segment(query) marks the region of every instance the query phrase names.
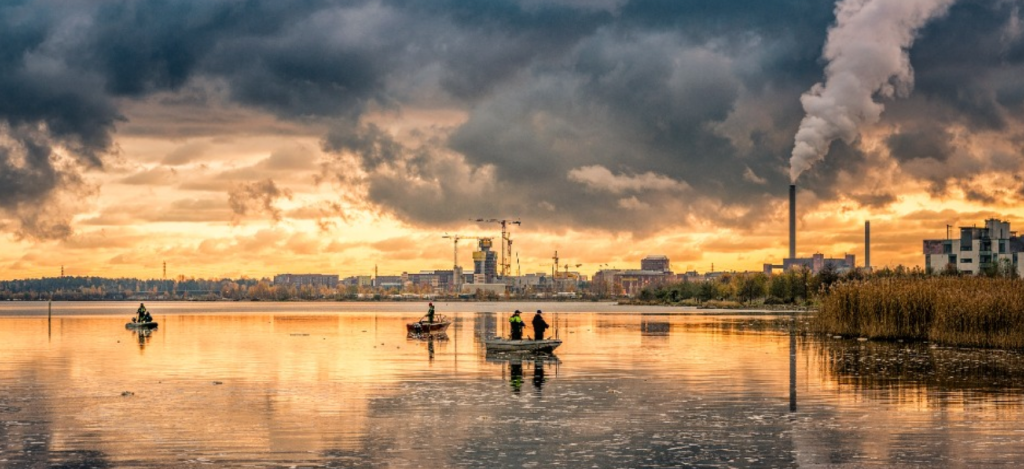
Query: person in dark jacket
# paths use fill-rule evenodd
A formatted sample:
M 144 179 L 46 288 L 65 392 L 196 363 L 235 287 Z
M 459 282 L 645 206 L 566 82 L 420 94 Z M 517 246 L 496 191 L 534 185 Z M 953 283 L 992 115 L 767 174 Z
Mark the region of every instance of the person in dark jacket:
M 428 307 L 427 318 L 429 323 L 434 323 L 435 315 L 435 310 L 434 306 L 431 301 L 429 304 L 428 302 Z
M 538 309 L 535 315 L 532 320 L 532 324 L 534 332 L 534 340 L 543 340 L 544 334 L 546 330 L 549 326 L 548 325 L 542 316 L 542 311 Z
M 137 311 L 137 315 L 134 322 L 144 323 L 142 322 L 151 322 L 151 316 L 146 308 L 142 302 Z
M 510 329 L 511 333 L 510 340 L 522 340 L 523 332 L 525 324 L 521 316 L 521 312 L 519 310 L 515 310 L 515 311 L 509 320 L 510 324 Z

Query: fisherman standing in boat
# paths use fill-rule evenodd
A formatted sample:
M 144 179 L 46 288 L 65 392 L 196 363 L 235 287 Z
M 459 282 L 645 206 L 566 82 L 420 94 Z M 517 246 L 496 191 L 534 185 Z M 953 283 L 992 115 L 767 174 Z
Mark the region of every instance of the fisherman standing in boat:
M 435 314 L 435 310 L 434 306 L 432 302 L 430 302 L 429 304 L 428 302 L 428 307 L 427 318 L 429 323 L 434 323 Z
M 534 332 L 534 340 L 543 340 L 544 334 L 546 330 L 549 326 L 548 325 L 542 316 L 542 312 L 539 308 L 532 320 L 532 324 Z
M 137 311 L 137 316 L 134 321 L 140 323 L 147 322 L 151 322 L 151 317 L 143 303 L 141 303 Z
M 515 310 L 515 311 L 509 320 L 510 324 L 511 333 L 510 340 L 522 340 L 523 331 L 525 327 L 525 324 L 521 316 L 521 312 L 519 310 Z

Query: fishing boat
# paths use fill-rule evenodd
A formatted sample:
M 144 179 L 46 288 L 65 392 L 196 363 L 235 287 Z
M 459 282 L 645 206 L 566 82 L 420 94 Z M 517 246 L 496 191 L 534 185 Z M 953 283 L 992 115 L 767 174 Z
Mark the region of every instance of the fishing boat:
M 140 330 L 147 329 L 153 329 L 158 327 L 158 323 L 154 321 L 150 321 L 148 322 L 130 322 L 125 325 L 126 329 L 136 329 Z
M 494 337 L 483 340 L 488 353 L 509 353 L 513 352 L 530 353 L 552 353 L 556 348 L 562 344 L 562 340 L 558 339 L 552 339 L 532 340 L 528 339 L 522 340 L 511 340 L 500 337 Z
M 407 331 L 409 337 L 418 337 L 430 335 L 440 335 L 445 334 L 447 329 L 452 323 L 445 315 L 440 314 L 436 314 L 434 322 L 429 322 L 426 316 L 415 322 L 407 323 Z

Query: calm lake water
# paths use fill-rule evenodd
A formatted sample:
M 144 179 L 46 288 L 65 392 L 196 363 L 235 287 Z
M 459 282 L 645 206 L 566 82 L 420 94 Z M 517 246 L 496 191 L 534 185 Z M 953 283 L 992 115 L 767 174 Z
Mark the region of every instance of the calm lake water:
M 437 303 L 437 311 L 454 319 L 446 340 L 425 341 L 407 338 L 404 325 L 423 314 L 426 303 L 147 303 L 160 328 L 142 337 L 124 327 L 137 303 L 54 303 L 50 320 L 46 303 L 0 303 L 0 468 L 261 467 L 556 467 L 579 468 L 690 467 L 777 467 L 781 468 L 924 467 L 978 468 L 1024 467 L 1024 358 L 1017 352 L 951 349 L 920 344 L 866 342 L 792 334 L 807 318 L 803 315 L 715 312 L 588 303 Z M 550 359 L 487 358 L 481 338 L 505 331 L 510 308 L 523 309 L 528 323 L 539 306 L 563 344 Z

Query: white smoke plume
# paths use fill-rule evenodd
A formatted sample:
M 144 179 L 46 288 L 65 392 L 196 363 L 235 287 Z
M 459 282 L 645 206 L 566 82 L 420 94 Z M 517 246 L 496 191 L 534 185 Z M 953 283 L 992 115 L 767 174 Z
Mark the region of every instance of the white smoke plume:
M 839 137 L 849 144 L 858 137 L 860 126 L 877 122 L 885 106 L 874 99 L 908 95 L 913 86 L 913 71 L 910 65 L 908 53 L 918 30 L 931 19 L 944 14 L 955 0 L 842 0 L 836 3 L 836 24 L 830 29 L 823 56 L 828 62 L 825 71 L 825 84 L 817 83 L 800 98 L 806 114 L 795 137 L 795 142 L 790 161 L 790 174 L 792 183 L 816 162 L 824 158 L 832 141 Z

